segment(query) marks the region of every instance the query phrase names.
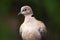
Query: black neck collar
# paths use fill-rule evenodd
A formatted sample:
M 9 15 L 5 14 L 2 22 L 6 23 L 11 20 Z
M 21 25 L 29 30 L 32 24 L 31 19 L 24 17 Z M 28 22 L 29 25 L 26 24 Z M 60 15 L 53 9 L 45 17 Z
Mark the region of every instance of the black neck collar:
M 31 16 L 34 17 L 34 15 Z

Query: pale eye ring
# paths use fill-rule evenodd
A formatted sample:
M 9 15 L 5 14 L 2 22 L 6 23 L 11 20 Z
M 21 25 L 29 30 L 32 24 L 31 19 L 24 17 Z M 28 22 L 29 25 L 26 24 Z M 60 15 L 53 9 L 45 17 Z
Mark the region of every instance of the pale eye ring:
M 26 11 L 28 9 L 25 9 L 21 11 Z

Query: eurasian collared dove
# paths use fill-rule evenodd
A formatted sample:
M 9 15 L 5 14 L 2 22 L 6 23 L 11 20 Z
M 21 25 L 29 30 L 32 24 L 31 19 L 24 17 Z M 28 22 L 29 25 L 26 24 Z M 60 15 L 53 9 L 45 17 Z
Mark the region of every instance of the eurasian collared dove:
M 46 40 L 46 31 L 47 33 L 46 27 L 42 21 L 38 21 L 35 17 L 32 17 L 33 13 L 33 12 L 30 6 L 25 6 L 21 7 L 21 12 L 17 15 L 23 14 L 25 17 L 25 19 L 22 25 L 21 25 L 19 30 L 20 34 L 21 35 L 23 40 Z

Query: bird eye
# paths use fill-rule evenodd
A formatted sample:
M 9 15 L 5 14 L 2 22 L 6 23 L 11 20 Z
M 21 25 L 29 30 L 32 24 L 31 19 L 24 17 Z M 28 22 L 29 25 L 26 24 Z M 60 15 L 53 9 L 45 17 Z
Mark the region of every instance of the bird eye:
M 26 9 L 22 10 L 24 11 L 28 10 Z

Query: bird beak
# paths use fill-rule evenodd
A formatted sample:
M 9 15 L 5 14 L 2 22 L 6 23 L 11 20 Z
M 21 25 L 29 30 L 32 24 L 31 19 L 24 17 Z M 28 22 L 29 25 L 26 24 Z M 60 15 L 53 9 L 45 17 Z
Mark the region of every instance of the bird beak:
M 17 14 L 20 15 L 22 13 L 20 12 Z

